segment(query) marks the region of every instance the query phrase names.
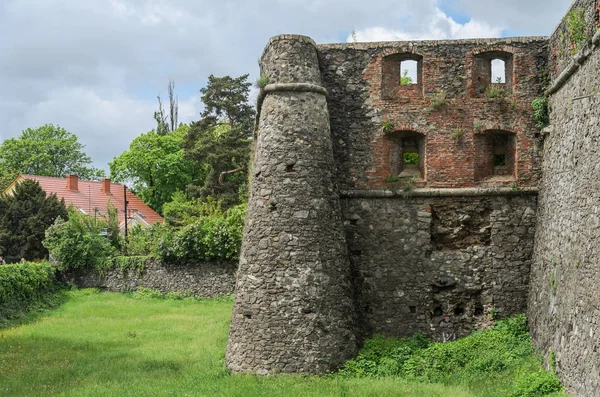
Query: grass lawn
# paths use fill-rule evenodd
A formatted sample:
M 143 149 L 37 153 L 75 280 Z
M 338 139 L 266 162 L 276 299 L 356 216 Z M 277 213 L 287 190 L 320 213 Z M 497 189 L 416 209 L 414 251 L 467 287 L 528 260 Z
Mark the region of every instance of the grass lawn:
M 93 290 L 70 291 L 70 298 L 64 305 L 22 325 L 0 329 L 0 396 L 43 396 L 50 395 L 73 396 L 416 396 L 422 397 L 433 396 L 505 396 L 516 371 L 540 368 L 534 357 L 529 358 L 517 369 L 484 378 L 458 382 L 454 385 L 410 383 L 404 380 L 392 378 L 368 379 L 344 378 L 337 376 L 318 377 L 230 375 L 224 368 L 224 357 L 232 302 L 228 299 L 199 301 L 192 300 L 138 299 L 132 294 L 100 293 Z

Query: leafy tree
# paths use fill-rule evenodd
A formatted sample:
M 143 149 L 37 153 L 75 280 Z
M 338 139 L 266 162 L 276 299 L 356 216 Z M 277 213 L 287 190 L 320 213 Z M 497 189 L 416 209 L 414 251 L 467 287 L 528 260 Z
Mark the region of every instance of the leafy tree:
M 217 77 L 211 75 L 206 87 L 201 89 L 202 99 L 205 108 L 201 120 L 192 124 L 184 142 L 186 158 L 192 160 L 200 172 L 199 176 L 187 191 L 196 197 L 205 198 L 209 196 L 221 201 L 225 207 L 229 207 L 240 202 L 240 191 L 245 192 L 246 188 L 246 175 L 250 153 L 250 146 L 255 113 L 254 109 L 248 103 L 249 88 L 251 84 L 247 81 L 248 75 L 233 78 L 229 76 Z
M 182 192 L 176 192 L 173 196 L 172 201 L 165 204 L 163 208 L 165 221 L 167 225 L 177 227 L 185 226 L 196 221 L 202 217 L 217 217 L 222 216 L 224 212 L 219 201 L 215 201 L 211 196 L 204 199 L 191 199 Z
M 17 185 L 13 196 L 0 196 L 0 253 L 9 256 L 23 257 L 28 260 L 47 258 L 48 252 L 42 243 L 44 239 L 46 229 L 59 217 L 66 217 L 67 212 L 63 199 L 59 201 L 55 194 L 47 197 L 37 181 L 25 180 Z
M 189 129 L 187 125 L 182 124 L 179 128 L 167 135 L 161 135 L 153 130 L 135 138 L 129 146 L 129 150 L 116 157 L 109 163 L 111 178 L 118 182 L 131 181 L 133 189 L 144 202 L 161 214 L 164 203 L 171 201 L 172 194 L 179 190 L 184 190 L 191 181 L 195 172 L 193 162 L 184 157 L 184 151 L 181 145 Z
M 77 136 L 58 126 L 47 124 L 36 129 L 29 128 L 23 131 L 19 137 L 5 140 L 0 146 L 0 173 L 13 172 L 42 176 L 63 177 L 67 174 L 77 174 L 81 179 L 96 180 L 104 176 L 104 171 L 90 166 L 92 159 L 83 152 L 84 145 L 78 142 Z
M 18 172 L 8 169 L 0 169 L 0 194 L 13 182 L 18 174 Z

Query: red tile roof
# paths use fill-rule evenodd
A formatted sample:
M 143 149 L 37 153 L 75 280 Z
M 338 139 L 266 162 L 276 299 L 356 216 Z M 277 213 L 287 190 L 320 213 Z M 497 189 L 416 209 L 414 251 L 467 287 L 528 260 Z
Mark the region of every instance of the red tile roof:
M 109 202 L 118 209 L 120 224 L 123 224 L 124 216 L 124 186 L 117 183 L 110 183 L 110 194 L 105 194 L 102 190 L 102 182 L 92 181 L 78 180 L 78 191 L 72 191 L 67 188 L 67 178 L 61 178 L 29 175 L 19 175 L 13 184 L 21 178 L 23 179 L 36 180 L 47 194 L 47 195 L 56 194 L 59 199 L 63 198 L 67 207 L 71 204 L 84 211 L 93 217 L 95 208 L 103 216 L 107 214 L 107 207 Z M 130 218 L 138 213 L 146 223 L 151 224 L 158 222 L 164 222 L 163 218 L 135 195 L 126 188 L 126 195 L 128 203 L 128 217 Z

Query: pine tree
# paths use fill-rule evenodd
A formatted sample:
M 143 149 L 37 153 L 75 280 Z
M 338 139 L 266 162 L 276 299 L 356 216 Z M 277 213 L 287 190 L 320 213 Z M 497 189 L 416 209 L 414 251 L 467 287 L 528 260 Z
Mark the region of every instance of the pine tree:
M 12 196 L 7 195 L 0 198 L 0 255 L 17 257 L 29 260 L 47 258 L 49 253 L 42 244 L 46 229 L 53 224 L 57 217 L 67 218 L 67 212 L 63 198 L 59 201 L 55 194 L 48 197 L 37 181 L 25 180 L 17 185 Z

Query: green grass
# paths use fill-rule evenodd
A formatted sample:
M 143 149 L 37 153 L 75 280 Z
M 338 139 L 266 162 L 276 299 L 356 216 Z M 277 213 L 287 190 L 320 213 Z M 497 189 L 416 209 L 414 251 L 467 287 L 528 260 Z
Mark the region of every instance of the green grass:
M 132 294 L 100 293 L 94 290 L 70 291 L 70 298 L 66 303 L 41 317 L 34 318 L 28 323 L 0 330 L 0 396 L 193 396 L 432 396 L 501 396 L 502 384 L 512 384 L 516 371 L 529 371 L 527 365 L 489 377 L 482 377 L 471 382 L 459 380 L 456 385 L 418 383 L 392 377 L 370 378 L 343 377 L 338 375 L 319 377 L 230 375 L 224 367 L 224 356 L 232 299 L 223 299 L 199 301 L 190 299 L 157 299 L 146 293 Z M 539 362 L 533 357 L 528 357 L 531 372 L 539 368 Z

